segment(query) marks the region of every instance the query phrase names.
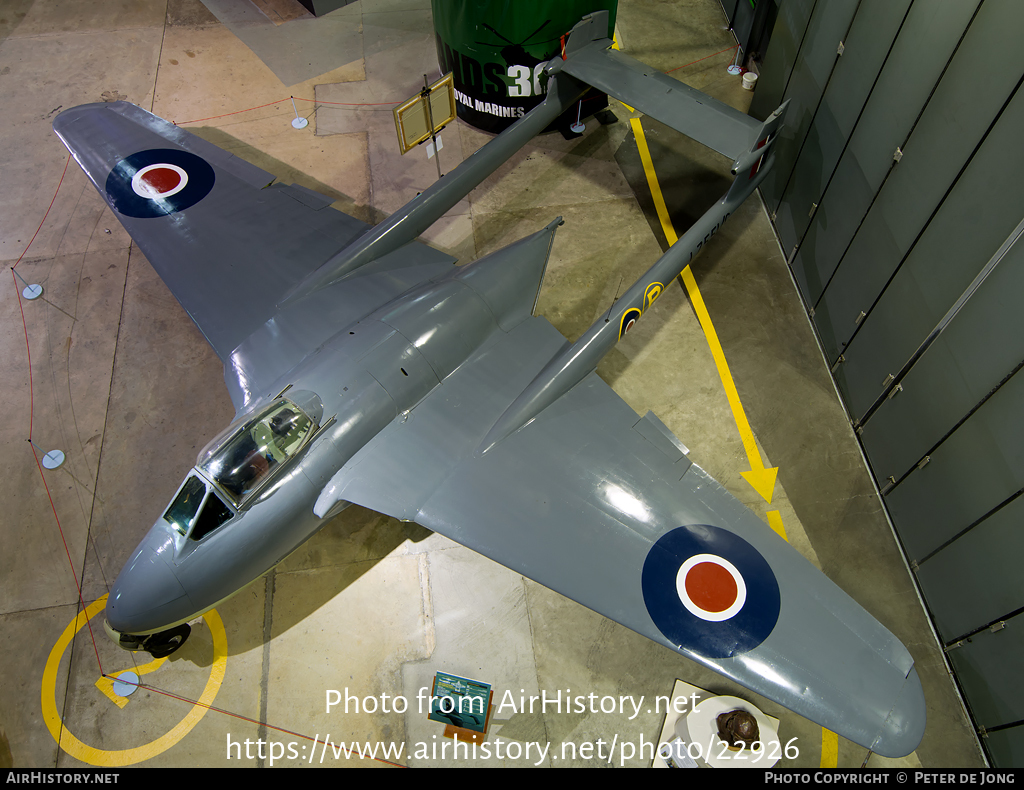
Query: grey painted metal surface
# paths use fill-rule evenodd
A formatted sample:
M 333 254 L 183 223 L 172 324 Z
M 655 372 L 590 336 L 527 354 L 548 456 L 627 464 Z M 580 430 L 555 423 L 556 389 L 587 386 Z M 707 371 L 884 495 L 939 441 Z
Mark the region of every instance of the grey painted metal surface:
M 816 262 L 824 248 L 818 237 L 821 229 L 818 222 L 810 223 L 811 204 L 822 204 L 822 200 L 874 84 L 879 70 L 888 56 L 893 42 L 903 23 L 912 0 L 864 0 L 858 10 L 834 73 L 824 94 L 808 134 L 808 144 L 802 148 L 787 189 L 795 195 L 806 195 L 802 200 L 777 193 L 769 197 L 769 206 L 781 208 L 780 201 L 793 204 L 793 233 L 782 238 L 787 252 L 800 245 L 793 263 L 794 274 L 808 303 L 816 303 L 831 273 L 818 269 Z M 780 165 L 789 165 L 780 159 Z
M 1005 766 L 1019 766 L 1024 763 L 1024 725 L 1018 725 L 986 733 L 985 742 L 987 750 L 992 757 L 994 765 Z
M 355 243 L 342 250 L 325 263 L 307 280 L 284 300 L 285 304 L 292 303 L 318 289 L 337 281 L 349 273 L 403 246 L 422 233 L 445 214 L 460 199 L 478 185 L 513 153 L 549 125 L 587 90 L 587 86 L 566 75 L 551 81 L 544 101 L 450 173 L 427 189 L 398 212 L 382 222 Z
M 432 528 L 751 688 L 885 756 L 905 755 L 918 745 L 925 727 L 924 697 L 911 655 L 894 636 L 686 457 L 679 442 L 653 416 L 641 419 L 592 372 L 597 363 L 697 251 L 771 167 L 772 143 L 782 112 L 761 127 L 733 167 L 740 172 L 730 192 L 620 300 L 620 305 L 571 346 L 547 321 L 532 314 L 558 219 L 531 236 L 464 268 L 412 241 L 426 218 L 455 202 L 524 139 L 518 131 L 499 139 L 426 198 L 404 209 L 381 229 L 350 240 L 360 230 L 306 191 L 257 187 L 264 177 L 202 148 L 187 134 L 137 108 L 119 104 L 78 107 L 56 117 L 55 128 L 126 227 L 158 257 L 161 276 L 218 349 L 239 418 L 205 450 L 165 515 L 158 518 L 118 578 L 107 603 L 107 627 L 127 648 L 164 648 L 171 628 L 207 610 L 273 566 L 351 501 Z M 287 261 L 259 256 L 259 240 L 229 251 L 213 242 L 221 233 L 243 242 L 272 221 L 261 213 L 268 200 L 289 200 L 290 223 L 275 227 L 273 243 Z M 568 55 L 610 45 L 592 35 L 600 17 L 584 21 Z M 303 244 L 311 229 L 334 241 Z M 549 71 L 556 84 L 564 79 L 558 64 Z
M 1012 133 L 1024 120 L 1020 108 L 1024 62 L 1014 38 L 1024 20 L 1024 8 L 1010 0 L 957 3 L 863 0 L 795 163 L 780 146 L 776 167 L 780 172 L 762 186 L 768 206 L 777 206 L 777 229 L 839 386 L 891 515 L 940 634 L 949 642 L 977 632 L 1024 609 L 1024 586 L 1017 568 L 1020 503 L 1024 485 L 1021 445 L 1024 344 L 1018 299 L 1022 284 L 1021 253 L 1013 246 L 982 283 L 977 280 L 1024 215 L 1018 180 L 1022 167 Z M 1003 693 L 1004 679 L 996 661 L 954 662 L 973 713 Z M 997 765 L 1019 765 L 1021 726 L 1013 726 L 981 741 Z M 815 85 L 801 87 L 791 80 L 796 107 L 812 99 Z M 765 67 L 788 68 L 794 56 L 783 46 L 776 66 L 770 52 Z M 784 194 L 774 191 L 781 175 L 791 170 Z M 1021 719 L 1012 719 L 977 721 L 1001 728 Z
M 987 0 L 970 26 L 906 143 L 901 146 L 902 157 L 879 191 L 857 233 L 843 257 L 818 309 L 827 314 L 838 343 L 847 339 L 856 327 L 855 319 L 861 311 L 869 312 L 882 290 L 904 260 L 958 178 L 998 119 L 1024 76 L 1024 54 L 1016 45 L 1017 33 L 1024 24 L 1024 6 L 1009 0 Z M 990 69 L 992 52 L 1007 52 L 999 69 Z M 986 90 L 978 90 L 977 74 L 986 73 Z
M 916 573 L 934 614 L 936 625 L 944 641 L 948 643 L 965 637 L 979 627 L 994 623 L 1020 608 L 1021 592 L 1020 558 L 1024 555 L 1024 532 L 1020 528 L 1024 520 L 1024 498 L 1019 496 L 955 540 L 922 561 Z
M 771 161 L 761 167 L 747 165 L 749 172 L 741 172 L 727 194 L 689 229 L 616 303 L 605 316 L 599 319 L 582 337 L 553 357 L 507 408 L 485 437 L 481 449 L 484 453 L 529 422 L 592 372 L 602 358 L 655 301 L 668 283 L 672 282 L 700 249 L 752 192 L 771 168 Z M 748 153 L 762 153 L 764 145 L 776 135 L 785 111 L 784 107 L 776 111 L 748 143 Z
M 916 468 L 884 498 L 900 528 L 900 534 L 910 559 L 921 559 L 1019 491 L 1024 475 L 1024 422 L 1019 418 L 1024 409 L 1024 375 L 1018 372 L 932 452 L 928 463 Z
M 905 23 L 881 72 L 826 193 L 822 197 L 814 216 L 820 253 L 814 261 L 821 279 L 827 282 L 837 268 L 880 188 L 899 158 L 896 150 L 904 147 L 935 85 L 956 49 L 975 8 L 976 3 L 959 3 L 936 6 L 916 2 L 911 8 Z M 847 304 L 846 295 L 840 290 L 830 291 L 827 287 L 815 313 L 815 323 L 830 358 L 833 362 L 857 327 L 853 320 L 863 306 Z M 839 310 L 850 319 L 836 323 L 830 321 L 831 313 Z M 926 35 L 930 45 L 922 50 L 919 42 Z
M 579 78 L 705 145 L 734 160 L 748 150 L 760 125 L 755 119 L 619 52 L 602 47 L 590 46 L 565 62 L 562 70 Z
M 758 81 L 758 87 L 752 100 L 750 111 L 752 117 L 765 119 L 785 98 L 787 86 L 798 56 L 810 16 L 816 0 L 790 0 L 779 4 L 779 11 L 771 37 L 771 58 L 766 59 Z
M 902 385 L 899 394 L 884 399 L 878 409 L 864 424 L 862 434 L 865 450 L 882 480 L 892 476 L 899 480 L 928 454 L 963 418 L 982 403 L 1024 359 L 1024 314 L 1018 308 L 1018 295 L 1024 292 L 1024 243 L 1019 238 L 988 277 L 906 375 L 893 380 Z
M 805 143 L 818 106 L 840 58 L 839 51 L 845 40 L 859 0 L 841 0 L 841 2 L 816 3 L 807 26 L 806 34 L 785 92 L 785 99 L 791 101 L 790 116 L 793 119 L 778 142 L 776 155 L 780 163 L 789 164 L 796 160 Z M 790 166 L 775 168 L 766 179 L 761 192 L 772 195 L 783 194 L 791 173 Z M 776 220 L 781 235 L 787 238 L 793 235 L 785 230 L 790 214 L 790 202 L 785 201 L 778 206 Z M 817 192 L 808 203 L 812 203 L 819 197 Z M 799 206 L 803 201 L 798 199 L 793 202 Z
M 1024 619 L 1018 615 L 992 630 L 983 631 L 961 646 L 950 651 L 949 655 L 970 702 L 975 721 L 982 727 L 987 728 L 1021 721 L 1024 717 L 1024 677 L 1015 669 L 1024 646 Z M 999 686 L 994 686 L 988 678 L 999 678 Z
M 844 353 L 847 361 L 837 371 L 837 381 L 854 416 L 862 417 L 878 396 L 886 377 L 897 372 L 947 311 L 963 293 L 1024 217 L 1024 198 L 1017 175 L 1024 170 L 1024 153 L 1014 141 L 1024 119 L 1024 91 L 1018 91 L 899 269 L 866 318 L 858 326 L 848 312 L 851 331 L 856 330 Z M 818 327 L 829 319 L 823 312 L 814 316 Z

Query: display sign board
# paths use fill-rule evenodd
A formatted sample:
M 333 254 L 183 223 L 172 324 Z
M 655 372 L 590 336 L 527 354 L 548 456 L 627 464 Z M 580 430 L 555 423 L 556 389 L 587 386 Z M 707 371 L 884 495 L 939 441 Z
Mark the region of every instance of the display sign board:
M 432 692 L 431 709 L 428 719 L 476 732 L 485 733 L 492 686 L 481 682 L 467 679 L 441 672 L 435 675 Z
M 426 87 L 418 94 L 394 109 L 394 115 L 400 150 L 403 155 L 417 145 L 432 137 L 455 118 L 456 111 L 453 84 L 453 75 L 449 73 L 436 82 Z

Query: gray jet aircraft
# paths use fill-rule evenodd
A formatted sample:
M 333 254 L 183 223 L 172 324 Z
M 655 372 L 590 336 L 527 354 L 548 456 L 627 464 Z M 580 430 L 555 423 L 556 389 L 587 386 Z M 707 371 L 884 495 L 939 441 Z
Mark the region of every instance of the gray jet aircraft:
M 188 623 L 265 573 L 352 502 L 440 533 L 885 756 L 903 756 L 917 747 L 925 727 L 925 702 L 913 658 L 894 636 L 696 465 L 678 439 L 651 412 L 640 419 L 595 373 L 596 365 L 765 177 L 785 105 L 763 124 L 611 49 L 606 11 L 583 19 L 569 35 L 564 54 L 548 63 L 545 101 L 388 220 L 372 228 L 330 207 L 331 200 L 305 188 L 273 183 L 273 176 L 128 103 L 96 104 L 67 109 L 55 119 L 53 128 L 222 360 L 237 419 L 207 447 L 113 584 L 105 612 L 107 631 L 123 648 L 167 655 L 188 637 Z M 576 102 L 590 85 L 607 92 L 731 158 L 735 179 L 729 191 L 574 344 L 533 312 L 558 221 L 465 267 L 414 239 L 517 150 Z

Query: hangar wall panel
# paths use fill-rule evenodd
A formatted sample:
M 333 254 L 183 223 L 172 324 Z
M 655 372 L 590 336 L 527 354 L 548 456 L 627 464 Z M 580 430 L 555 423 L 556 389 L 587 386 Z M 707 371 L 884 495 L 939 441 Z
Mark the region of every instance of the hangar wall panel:
M 894 166 L 897 149 L 904 145 L 933 89 L 954 51 L 973 8 L 960 0 L 953 3 L 931 4 L 918 1 L 914 3 L 880 72 L 826 191 L 817 198 L 813 218 L 808 219 L 811 207 L 794 207 L 794 215 L 809 223 L 808 234 L 815 240 L 812 246 L 801 245 L 797 253 L 797 267 L 814 265 L 819 280 L 827 286 L 877 193 Z M 830 360 L 838 357 L 842 335 L 837 337 L 830 322 L 820 320 L 816 314 L 815 321 Z M 930 46 L 920 45 L 927 40 Z
M 1024 125 L 1024 91 L 1019 93 L 937 210 L 934 217 L 873 304 L 850 304 L 846 294 L 838 295 L 834 303 L 842 306 L 849 325 L 855 329 L 841 347 L 847 361 L 837 369 L 836 377 L 853 417 L 861 418 L 881 393 L 882 383 L 889 373 L 895 374 L 1009 236 L 1024 215 L 1024 192 L 1021 188 L 1021 176 L 1024 172 L 1024 147 L 1015 143 Z M 870 312 L 870 319 L 855 325 L 856 309 Z M 823 311 L 815 315 L 816 326 L 823 326 Z
M 960 538 L 950 543 L 920 563 L 918 577 L 929 600 L 935 603 L 935 622 L 944 641 L 954 642 L 972 633 L 979 624 L 995 623 L 1019 606 L 1019 586 L 1018 579 L 1020 558 L 1024 553 L 1024 530 L 1019 529 L 1024 522 L 1024 498 L 1018 497 L 988 517 Z M 952 578 L 958 580 L 955 585 L 949 583 Z
M 844 53 L 836 62 L 832 76 L 811 121 L 805 143 L 800 149 L 795 163 L 781 158 L 777 163 L 778 179 L 783 172 L 788 174 L 773 203 L 769 204 L 772 210 L 785 213 L 787 218 L 779 228 L 784 250 L 789 253 L 801 242 L 804 256 L 817 250 L 816 234 L 804 239 L 813 205 L 821 202 L 874 84 L 879 70 L 884 63 L 907 14 L 911 0 L 862 0 L 844 43 Z M 809 266 L 800 286 L 816 300 L 825 285 L 815 266 Z
M 775 110 L 782 101 L 794 66 L 798 58 L 806 29 L 816 0 L 790 0 L 782 3 L 772 32 L 769 50 L 770 56 L 766 56 L 749 112 L 753 116 L 763 121 Z
M 799 57 L 794 67 L 782 101 L 790 100 L 787 115 L 788 122 L 775 146 L 776 156 L 785 161 L 795 160 L 806 139 L 810 125 L 839 57 L 838 49 L 847 34 L 858 0 L 838 0 L 837 2 L 816 4 L 810 18 Z M 764 181 L 766 193 L 779 190 L 776 179 L 785 177 L 785 169 L 777 168 L 770 172 Z M 788 201 L 781 204 L 777 222 L 780 228 L 788 226 L 791 218 Z M 779 230 L 785 236 L 787 232 Z
M 1001 120 L 1007 95 L 1012 97 L 1024 73 L 1024 52 L 1014 44 L 1019 35 L 994 5 L 983 5 L 904 146 L 898 168 L 894 166 L 838 267 L 828 289 L 815 306 L 820 332 L 834 336 L 839 347 L 843 347 L 855 331 L 859 312 L 868 310 L 927 225 L 991 131 L 994 117 L 1004 129 L 1007 121 Z M 976 75 L 987 72 L 994 51 L 1008 53 L 1000 68 L 989 74 L 987 90 L 978 90 Z M 990 151 L 994 143 L 985 143 Z
M 1024 244 L 1016 243 L 920 360 L 902 380 L 903 390 L 891 398 L 885 398 L 877 410 L 864 425 L 861 437 L 868 456 L 880 479 L 903 479 L 932 449 L 937 447 L 964 416 L 974 411 L 999 388 L 1024 360 L 1024 311 L 1019 310 L 1020 295 L 1024 293 Z
M 1007 766 L 1017 766 L 1024 765 L 1024 725 L 987 733 L 985 739 L 985 747 L 996 765 Z
M 998 726 L 1007 721 L 1019 721 L 1024 719 L 1024 676 L 1010 668 L 1019 667 L 1019 657 L 1024 649 L 1024 622 L 1017 620 L 1007 623 L 1004 629 L 995 632 L 987 631 L 980 633 L 970 642 L 950 652 L 951 660 L 963 687 L 972 700 L 972 707 L 976 722 L 986 729 Z M 987 679 L 998 676 L 1002 679 L 998 686 L 992 686 Z
M 920 560 L 976 522 L 1020 490 L 1024 476 L 1024 411 L 1024 374 L 1017 373 L 933 451 L 927 464 L 914 470 L 883 496 L 911 560 Z
M 751 113 L 762 118 L 786 98 L 793 108 L 772 176 L 761 188 L 778 235 L 887 508 L 977 726 L 988 731 L 982 742 L 995 766 L 1014 766 L 1024 754 L 1024 682 L 1006 677 L 1024 646 L 1024 577 L 1018 566 L 1024 543 L 1024 341 L 1024 242 L 1016 242 L 1024 227 L 1024 151 L 1015 139 L 1024 121 L 1024 52 L 1015 42 L 1024 26 L 1024 4 L 1011 0 L 864 0 L 858 2 L 783 2 Z M 836 32 L 845 28 L 843 54 L 834 58 Z

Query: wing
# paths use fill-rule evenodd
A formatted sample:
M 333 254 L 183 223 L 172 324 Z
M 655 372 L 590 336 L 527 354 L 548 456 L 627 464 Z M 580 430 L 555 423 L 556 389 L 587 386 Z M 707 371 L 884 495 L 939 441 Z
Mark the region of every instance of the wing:
M 924 698 L 910 654 L 889 632 L 698 467 L 688 461 L 678 440 L 651 414 L 642 419 L 593 373 L 522 429 L 481 455 L 479 446 L 495 420 L 566 340 L 543 318 L 531 318 L 483 348 L 412 411 L 379 434 L 345 465 L 322 494 L 316 510 L 323 513 L 337 500 L 348 500 L 402 519 L 413 520 L 491 558 L 881 754 L 902 756 L 917 747 L 924 728 Z
M 66 110 L 56 117 L 53 127 L 109 206 L 225 364 L 229 388 L 236 407 L 241 408 L 255 385 L 273 381 L 323 341 L 325 331 L 333 332 L 454 263 L 452 258 L 416 242 L 403 255 L 370 268 L 309 303 L 297 305 L 290 316 L 279 316 L 280 298 L 369 227 L 364 223 L 330 207 L 331 199 L 301 186 L 272 184 L 275 176 L 130 103 L 119 102 L 85 105 Z M 232 352 L 258 329 L 265 333 L 262 355 L 243 352 L 232 357 Z M 281 329 L 266 325 L 275 318 L 293 330 L 287 349 L 274 346 Z

